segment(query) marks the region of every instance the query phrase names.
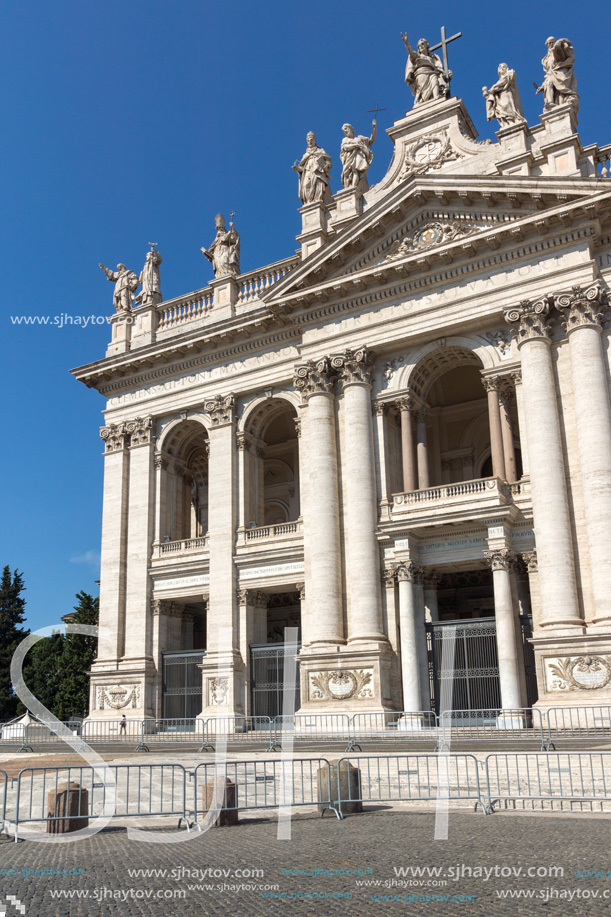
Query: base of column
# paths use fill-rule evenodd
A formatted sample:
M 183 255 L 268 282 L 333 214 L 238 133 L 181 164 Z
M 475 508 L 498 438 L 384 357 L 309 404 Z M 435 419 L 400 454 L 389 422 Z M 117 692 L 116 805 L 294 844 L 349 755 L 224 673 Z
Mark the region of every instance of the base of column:
M 245 692 L 244 681 L 246 670 L 239 651 L 235 650 L 230 653 L 210 653 L 205 656 L 203 661 L 199 666 L 202 672 L 202 711 L 197 719 L 205 719 L 213 717 L 245 716 L 244 702 Z
M 367 645 L 346 647 L 338 645 L 324 649 L 319 646 L 310 644 L 302 649 L 299 657 L 301 690 L 301 706 L 298 713 L 330 713 L 381 712 L 395 709 L 391 696 L 390 676 L 391 662 L 391 651 L 388 644 Z
M 587 634 L 582 637 L 550 635 L 536 636 L 530 640 L 534 649 L 539 699 L 535 706 L 541 710 L 551 707 L 605 705 L 611 704 L 611 634 L 592 633 L 589 629 Z
M 125 715 L 127 719 L 141 720 L 155 716 L 154 703 L 154 685 L 157 673 L 153 660 L 149 658 L 123 659 L 113 662 L 106 660 L 97 665 L 93 663 L 90 682 L 90 711 L 84 722 L 105 721 L 115 721 Z

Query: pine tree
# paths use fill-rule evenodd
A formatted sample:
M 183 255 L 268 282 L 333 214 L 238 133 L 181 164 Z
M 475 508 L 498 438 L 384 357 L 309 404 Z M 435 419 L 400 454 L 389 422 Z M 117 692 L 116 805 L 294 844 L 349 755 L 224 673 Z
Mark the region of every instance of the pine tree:
M 10 675 L 10 666 L 12 657 L 17 647 L 30 631 L 19 626 L 25 621 L 24 611 L 25 601 L 21 596 L 24 587 L 22 575 L 15 570 L 12 575 L 9 566 L 5 566 L 3 570 L 0 585 L 0 722 L 5 722 L 15 717 L 18 709 L 18 699 L 12 686 Z
M 97 638 L 72 634 L 67 634 L 64 640 L 60 677 L 56 704 L 53 711 L 60 720 L 66 720 L 73 716 L 85 716 L 88 711 L 89 687 L 89 671 L 97 653 Z M 76 597 L 78 601 L 72 623 L 97 625 L 99 616 L 99 600 L 82 591 Z
M 56 711 L 60 689 L 65 638 L 63 634 L 56 632 L 37 643 L 30 649 L 26 657 L 23 669 L 25 685 L 40 702 L 52 713 L 56 715 Z M 26 711 L 24 705 L 19 702 L 18 714 Z

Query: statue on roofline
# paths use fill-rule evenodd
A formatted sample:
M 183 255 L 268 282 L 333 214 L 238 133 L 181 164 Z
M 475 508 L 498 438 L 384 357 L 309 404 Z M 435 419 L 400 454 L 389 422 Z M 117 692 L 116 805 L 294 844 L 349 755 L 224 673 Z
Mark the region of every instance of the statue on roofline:
M 543 82 L 535 91 L 544 95 L 544 111 L 548 111 L 557 106 L 568 103 L 572 105 L 575 116 L 579 109 L 579 96 L 577 92 L 577 81 L 574 71 L 575 55 L 572 43 L 567 39 L 556 40 L 553 36 L 546 40 L 547 53 L 542 62 L 545 75 Z
M 372 132 L 370 137 L 360 136 L 355 136 L 354 126 L 345 123 L 341 128 L 345 136 L 341 143 L 340 158 L 343 168 L 341 176 L 342 186 L 346 189 L 357 188 L 364 193 L 368 188 L 366 174 L 373 159 L 373 153 L 371 148 L 376 138 L 377 130 L 377 123 L 374 118 L 372 126 Z
M 99 263 L 100 268 L 104 271 L 109 281 L 114 282 L 115 286 L 113 296 L 113 304 L 117 313 L 131 311 L 133 295 L 137 289 L 139 284 L 138 278 L 134 272 L 127 269 L 123 263 L 118 263 L 116 272 L 111 270 L 101 263 Z
M 428 41 L 422 37 L 418 42 L 416 52 L 410 46 L 407 34 L 400 33 L 408 53 L 405 75 L 405 81 L 410 87 L 414 95 L 414 107 L 422 103 L 434 100 L 449 98 L 450 92 L 449 82 L 443 67 L 442 62 L 438 55 L 431 52 Z
M 299 175 L 299 196 L 302 204 L 319 203 L 327 203 L 331 202 L 330 177 L 332 158 L 317 144 L 316 135 L 310 131 L 307 135 L 307 148 L 301 160 L 294 163 L 292 167 Z
M 482 90 L 486 103 L 487 121 L 497 119 L 501 128 L 517 123 L 525 121 L 516 80 L 515 70 L 510 69 L 506 63 L 501 63 L 498 68 L 498 81 L 489 89 L 485 85 Z
M 212 263 L 214 272 L 216 278 L 232 275 L 238 275 L 240 271 L 240 237 L 233 223 L 233 213 L 231 214 L 229 231 L 225 228 L 225 217 L 220 213 L 215 217 L 216 235 L 208 250 L 203 246 L 201 250 L 207 259 Z
M 150 249 L 146 256 L 146 261 L 140 276 L 139 281 L 142 287 L 141 291 L 135 299 L 135 302 L 144 305 L 153 305 L 162 302 L 162 296 L 160 288 L 160 273 L 159 266 L 162 262 L 162 258 L 156 247 L 158 243 L 149 243 Z

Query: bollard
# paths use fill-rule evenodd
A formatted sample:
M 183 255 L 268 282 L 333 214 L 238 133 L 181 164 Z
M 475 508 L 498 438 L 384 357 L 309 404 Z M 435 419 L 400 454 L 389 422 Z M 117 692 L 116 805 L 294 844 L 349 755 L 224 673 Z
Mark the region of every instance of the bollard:
M 347 760 L 343 759 L 337 768 L 338 759 L 318 769 L 318 799 L 321 801 L 317 810 L 322 813 L 325 808 L 325 800 L 327 799 L 329 783 L 329 767 L 330 769 L 331 805 L 337 805 L 337 801 L 341 798 L 341 812 L 344 814 L 359 813 L 363 811 L 361 795 L 360 773 L 358 768 L 350 764 Z M 341 797 L 338 793 L 338 771 L 339 773 L 339 789 Z
M 56 789 L 49 791 L 48 796 L 47 829 L 47 833 L 54 834 L 70 833 L 88 826 L 88 791 L 76 782 L 71 781 L 59 784 Z
M 207 813 L 213 805 L 214 801 L 214 793 L 216 784 L 219 783 L 219 791 L 220 801 L 217 797 L 217 804 L 220 803 L 220 807 L 217 818 L 212 826 L 216 827 L 229 826 L 233 826 L 238 824 L 238 812 L 236 806 L 236 786 L 231 780 L 227 779 L 225 781 L 212 779 L 203 787 L 202 796 L 204 812 Z

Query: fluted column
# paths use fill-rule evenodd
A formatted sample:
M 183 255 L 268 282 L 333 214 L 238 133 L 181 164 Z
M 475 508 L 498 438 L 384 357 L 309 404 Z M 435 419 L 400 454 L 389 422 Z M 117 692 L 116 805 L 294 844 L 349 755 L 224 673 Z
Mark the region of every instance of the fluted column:
M 103 660 L 117 660 L 123 655 L 125 636 L 125 592 L 129 466 L 128 437 L 124 423 L 109 425 L 100 429 L 100 435 L 105 445 L 103 514 L 102 523 L 100 602 L 99 622 L 106 630 L 100 635 L 97 660 L 93 665 L 100 667 Z
M 511 406 L 514 399 L 514 394 L 513 387 L 508 379 L 504 378 L 501 382 L 499 393 L 499 398 L 500 420 L 503 451 L 506 480 L 510 483 L 517 482 L 515 452 L 513 434 L 513 425 L 511 415 Z
M 534 524 L 539 566 L 539 581 L 542 611 L 540 626 L 582 632 L 583 623 L 579 614 L 572 537 L 555 379 L 552 362 L 550 330 L 546 320 L 550 305 L 541 300 L 533 303 L 525 302 L 506 313 L 506 321 L 517 325 L 517 339 L 521 359 L 523 396 L 526 432 L 529 453 Z
M 397 402 L 400 411 L 401 429 L 402 462 L 403 480 L 403 490 L 407 493 L 417 490 L 416 470 L 414 450 L 414 436 L 412 422 L 412 413 L 414 405 L 412 398 L 406 397 Z
M 416 412 L 417 434 L 417 454 L 418 476 L 418 489 L 422 490 L 427 489 L 430 485 L 428 448 L 426 422 L 427 412 L 427 408 L 421 408 Z
M 504 457 L 499 398 L 499 379 L 490 377 L 483 377 L 482 383 L 487 393 L 491 447 L 492 464 L 493 476 L 498 477 L 502 480 L 506 479 L 505 457 Z
M 345 539 L 346 579 L 348 598 L 348 643 L 386 640 L 382 632 L 382 619 L 380 573 L 380 553 L 376 532 L 378 518 L 372 422 L 371 393 L 371 378 L 373 355 L 366 347 L 331 357 L 331 364 L 339 374 L 343 388 L 344 410 L 344 433 L 345 455 L 343 483 L 346 525 Z
M 586 289 L 574 288 L 572 292 L 555 296 L 555 305 L 563 313 L 569 342 L 572 368 L 573 393 L 583 495 L 595 612 L 593 623 L 609 622 L 611 618 L 611 415 L 605 358 L 603 353 L 601 320 L 608 307 L 607 295 L 597 283 Z
M 330 644 L 344 643 L 340 557 L 339 504 L 334 386 L 336 377 L 326 357 L 315 362 L 311 361 L 296 368 L 294 384 L 307 405 L 307 458 L 307 504 L 304 510 L 304 543 L 306 553 L 306 586 L 308 594 L 308 611 L 309 625 L 303 630 L 313 635 L 312 644 Z
M 516 618 L 513 602 L 511 583 L 511 568 L 516 556 L 510 551 L 503 549 L 483 552 L 493 571 L 493 581 L 497 646 L 498 650 L 499 676 L 502 708 L 507 710 L 521 708 L 521 684 L 519 667 L 520 663 L 517 651 Z
M 412 563 L 398 565 L 397 574 L 399 590 L 399 614 L 403 708 L 404 712 L 417 712 L 422 710 L 421 681 L 418 656 L 417 599 L 414 587 L 414 581 L 419 569 Z

